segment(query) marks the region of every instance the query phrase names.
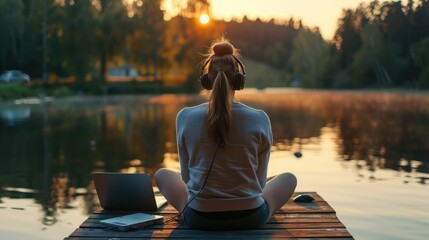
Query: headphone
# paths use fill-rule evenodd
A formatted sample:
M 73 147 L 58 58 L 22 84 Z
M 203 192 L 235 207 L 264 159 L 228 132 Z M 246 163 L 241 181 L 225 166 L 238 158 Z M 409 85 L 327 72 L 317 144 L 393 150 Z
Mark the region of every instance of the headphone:
M 244 65 L 242 63 L 236 56 L 232 55 L 231 55 L 237 62 L 243 73 L 238 72 L 233 76 L 232 81 L 231 83 L 234 90 L 242 90 L 244 87 L 246 76 Z M 207 60 L 206 60 L 203 65 L 200 71 L 200 75 L 199 80 L 202 85 L 203 88 L 207 90 L 212 90 L 213 86 L 213 81 L 209 80 L 208 73 L 204 74 L 204 70 L 205 68 L 211 60 L 211 58 Z

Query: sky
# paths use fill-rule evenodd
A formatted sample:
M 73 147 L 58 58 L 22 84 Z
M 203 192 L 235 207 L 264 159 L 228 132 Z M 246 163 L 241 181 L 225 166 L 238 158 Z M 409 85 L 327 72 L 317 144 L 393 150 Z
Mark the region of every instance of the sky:
M 342 9 L 347 8 L 355 9 L 361 2 L 369 2 L 372 0 L 210 0 L 211 4 L 211 13 L 213 18 L 220 19 L 230 20 L 234 17 L 240 19 L 245 15 L 250 19 L 255 19 L 258 17 L 263 20 L 268 20 L 272 18 L 285 19 L 292 17 L 295 19 L 301 19 L 305 25 L 311 28 L 318 26 L 323 37 L 328 40 L 332 39 L 336 29 L 338 19 L 342 16 Z
M 361 2 L 369 2 L 372 0 L 211 0 L 212 14 L 215 19 L 224 19 L 228 20 L 233 17 L 237 17 L 240 19 L 245 15 L 251 19 L 255 19 L 258 17 L 264 20 L 273 18 L 284 19 L 289 19 L 290 17 L 294 17 L 294 19 L 301 19 L 306 26 L 313 27 L 318 26 L 322 35 L 326 39 L 332 39 L 336 29 L 337 21 L 341 16 L 342 12 L 342 9 L 347 8 L 355 9 Z

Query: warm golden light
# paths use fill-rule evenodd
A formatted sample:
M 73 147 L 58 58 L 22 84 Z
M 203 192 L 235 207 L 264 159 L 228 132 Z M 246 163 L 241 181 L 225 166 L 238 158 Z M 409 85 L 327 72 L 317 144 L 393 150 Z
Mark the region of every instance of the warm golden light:
M 206 14 L 201 14 L 200 18 L 199 19 L 200 23 L 205 24 L 207 24 L 210 20 L 209 16 Z

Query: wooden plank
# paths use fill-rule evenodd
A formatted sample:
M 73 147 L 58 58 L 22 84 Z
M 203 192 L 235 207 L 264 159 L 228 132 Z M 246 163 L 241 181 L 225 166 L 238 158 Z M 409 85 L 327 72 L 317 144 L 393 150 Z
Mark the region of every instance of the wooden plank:
M 335 211 L 327 202 L 321 201 L 316 202 L 302 203 L 289 202 L 282 207 L 278 212 L 281 213 L 288 213 L 286 214 L 295 213 L 303 213 L 301 212 L 310 213 L 335 213 Z M 145 213 L 158 214 L 162 213 L 173 214 L 179 212 L 170 205 L 168 205 L 159 211 L 150 211 Z M 137 211 L 119 210 L 103 210 L 101 211 L 95 211 L 94 214 L 116 214 L 120 213 L 121 214 L 134 213 Z
M 281 213 L 277 212 L 270 218 L 272 219 L 274 218 L 279 220 L 282 219 L 290 219 L 305 218 L 316 219 L 320 218 L 331 219 L 335 219 L 337 218 L 336 214 L 332 213 L 304 213 L 306 212 L 298 213 Z M 125 215 L 126 214 L 132 214 L 129 212 L 125 212 L 127 213 L 104 214 L 92 214 L 87 218 L 92 219 L 104 219 L 116 217 Z M 162 215 L 167 219 L 177 214 L 173 214 L 157 213 L 161 215 Z
M 308 223 L 329 222 L 339 222 L 338 218 L 334 217 L 330 217 L 327 213 L 324 217 L 323 214 L 317 215 L 321 217 L 315 217 L 315 215 L 311 214 L 302 214 L 302 216 L 298 216 L 294 218 L 292 218 L 286 215 L 281 215 L 277 214 L 273 216 L 268 220 L 268 223 L 282 223 L 303 222 Z
M 335 213 L 335 210 L 326 202 L 319 202 L 299 203 L 291 202 L 289 203 L 284 205 L 281 209 L 276 212 L 281 213 L 287 213 L 285 214 L 292 213 L 298 213 L 302 212 L 311 213 L 319 213 L 323 212 L 330 213 Z
M 274 222 L 268 223 L 264 226 L 259 229 L 276 229 L 285 228 L 289 229 L 306 228 L 346 228 L 341 222 L 337 220 L 338 221 L 326 222 L 309 222 L 301 221 L 284 223 Z M 173 221 L 162 225 L 155 225 L 146 228 L 148 229 L 188 229 L 188 227 L 175 221 Z M 100 223 L 99 224 L 99 220 L 89 219 L 83 222 L 80 226 L 80 228 L 106 228 L 106 226 Z
M 205 231 L 181 229 L 147 229 L 124 232 L 104 230 L 104 229 L 77 228 L 69 237 L 92 237 L 115 238 L 165 238 L 169 237 L 188 238 L 209 238 L 213 237 L 220 238 L 269 238 L 312 237 L 352 237 L 348 231 L 344 228 L 305 229 L 265 229 L 261 230 L 257 229 L 253 230 L 233 231 Z
M 304 213 L 306 212 L 300 213 L 291 213 L 293 214 L 285 213 L 281 214 L 277 212 L 273 215 L 276 216 L 281 216 L 285 218 L 337 218 L 336 214 L 334 213 Z
M 286 215 L 275 214 L 274 216 L 270 217 L 270 218 L 267 223 L 297 223 L 295 222 L 303 223 L 317 223 L 326 222 L 324 223 L 340 222 L 338 218 L 337 219 L 335 215 L 329 214 L 301 214 L 299 215 L 297 214 L 293 217 Z M 111 217 L 124 216 L 122 215 L 118 215 L 114 214 L 116 215 L 99 216 L 95 218 L 90 216 L 87 220 L 83 221 L 85 222 L 90 223 L 97 223 L 101 220 L 106 219 Z M 167 220 L 171 218 L 169 217 L 172 217 L 167 215 L 165 218 Z M 172 220 L 173 222 L 178 220 Z

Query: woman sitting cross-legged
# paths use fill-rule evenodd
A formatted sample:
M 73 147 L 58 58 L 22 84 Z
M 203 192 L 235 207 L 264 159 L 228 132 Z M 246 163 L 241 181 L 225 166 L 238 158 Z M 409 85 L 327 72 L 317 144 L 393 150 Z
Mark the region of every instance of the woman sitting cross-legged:
M 194 229 L 216 230 L 257 228 L 263 226 L 272 214 L 279 209 L 290 199 L 298 182 L 292 173 L 284 173 L 279 175 L 267 182 L 267 170 L 272 142 L 272 132 L 269 118 L 264 111 L 252 108 L 234 100 L 235 91 L 243 89 L 245 81 L 245 70 L 237 55 L 237 49 L 227 41 L 222 39 L 213 43 L 209 51 L 208 57 L 201 70 L 202 74 L 199 79 L 204 89 L 211 90 L 208 103 L 182 109 L 177 115 L 176 128 L 178 151 L 181 170 L 181 174 L 167 169 L 159 169 L 155 175 L 156 182 L 161 192 L 172 206 L 182 213 L 185 224 Z

